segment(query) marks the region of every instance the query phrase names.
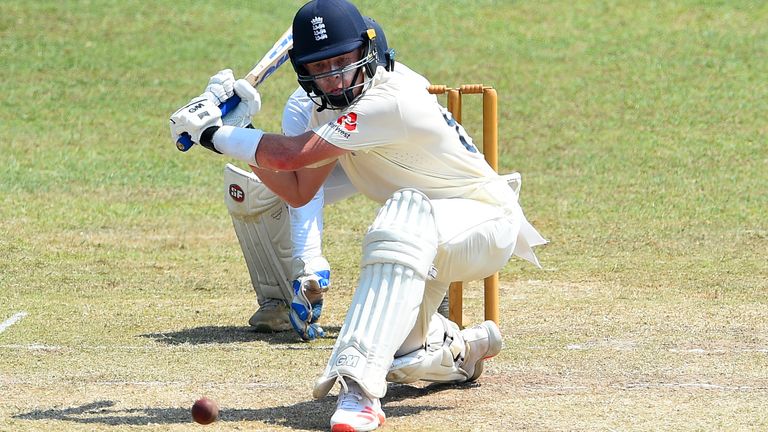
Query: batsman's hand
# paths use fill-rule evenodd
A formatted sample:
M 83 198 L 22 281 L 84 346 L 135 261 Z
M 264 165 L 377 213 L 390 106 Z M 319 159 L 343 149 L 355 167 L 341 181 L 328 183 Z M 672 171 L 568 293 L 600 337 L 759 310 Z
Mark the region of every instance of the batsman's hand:
M 169 121 L 172 140 L 176 143 L 181 135 L 185 133 L 189 134 L 193 143 L 200 143 L 200 136 L 206 129 L 216 126 L 222 126 L 221 112 L 216 103 L 208 98 L 197 97 L 172 114 Z
M 261 100 L 259 92 L 247 81 L 243 79 L 239 79 L 234 84 L 234 94 L 240 97 L 241 101 L 238 105 L 222 118 L 224 125 L 239 127 L 245 127 L 251 124 L 251 118 L 259 112 L 261 107 Z
M 225 69 L 218 72 L 210 78 L 208 84 L 203 93 L 199 97 L 213 100 L 219 107 L 236 94 L 242 101 L 233 109 L 225 115 L 222 119 L 224 125 L 238 127 L 246 127 L 251 124 L 251 117 L 258 113 L 261 107 L 261 101 L 259 92 L 244 79 L 236 80 L 231 69 Z
M 224 69 L 211 76 L 207 85 L 203 93 L 200 97 L 203 97 L 214 101 L 218 107 L 234 95 L 234 90 L 235 78 L 231 69 Z

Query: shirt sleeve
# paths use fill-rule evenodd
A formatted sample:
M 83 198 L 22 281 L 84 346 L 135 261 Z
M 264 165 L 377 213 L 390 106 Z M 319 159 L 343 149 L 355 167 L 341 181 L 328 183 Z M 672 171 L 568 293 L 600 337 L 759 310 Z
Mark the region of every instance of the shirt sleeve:
M 282 119 L 282 126 L 283 134 L 289 136 L 295 136 L 300 135 L 308 131 L 311 114 L 314 104 L 307 95 L 303 88 L 299 87 L 289 98 L 284 108 Z

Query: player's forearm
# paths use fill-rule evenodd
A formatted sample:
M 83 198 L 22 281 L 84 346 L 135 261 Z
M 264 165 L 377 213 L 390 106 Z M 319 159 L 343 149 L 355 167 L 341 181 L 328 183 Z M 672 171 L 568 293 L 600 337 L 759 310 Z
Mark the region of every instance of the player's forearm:
M 233 127 L 234 126 L 222 126 L 220 127 L 211 127 L 205 130 L 201 135 L 200 144 L 214 151 L 237 159 L 248 163 L 252 165 L 256 163 L 256 151 L 265 132 L 257 129 Z
M 253 171 L 269 189 L 290 205 L 296 207 L 295 203 L 301 201 L 298 185 L 298 180 L 295 172 L 291 171 L 283 171 L 279 172 L 250 165 Z
M 256 154 L 257 166 L 279 171 L 290 171 L 308 167 L 324 165 L 336 159 L 348 151 L 328 143 L 312 131 L 300 135 L 288 137 L 283 135 L 265 134 L 261 139 Z
M 303 167 L 297 161 L 302 151 L 302 140 L 277 134 L 267 134 L 258 129 L 231 127 L 233 126 L 223 126 L 219 127 L 211 127 L 202 133 L 200 141 L 201 145 L 215 151 L 259 167 L 274 171 L 290 171 Z
M 265 185 L 288 204 L 293 207 L 300 207 L 311 201 L 335 165 L 335 162 L 318 168 L 307 168 L 294 171 L 275 171 L 253 166 L 251 166 L 252 170 L 256 173 Z
M 256 154 L 256 160 L 259 167 L 277 171 L 292 171 L 301 168 L 292 162 L 297 156 L 300 151 L 300 147 L 295 138 L 282 135 L 272 134 L 266 134 L 260 141 Z
M 200 141 L 202 145 L 223 154 L 234 157 L 255 166 L 274 171 L 293 171 L 312 166 L 320 166 L 335 160 L 347 151 L 328 143 L 313 132 L 309 131 L 301 135 L 291 137 L 278 134 L 267 134 L 258 129 L 248 129 L 229 126 L 216 127 L 208 129 L 202 133 Z
M 309 159 L 307 149 L 314 134 L 308 132 L 301 135 L 291 137 L 282 135 L 272 134 L 267 134 L 262 138 L 257 151 L 256 159 L 259 166 L 278 171 L 293 171 L 304 167 L 316 161 Z

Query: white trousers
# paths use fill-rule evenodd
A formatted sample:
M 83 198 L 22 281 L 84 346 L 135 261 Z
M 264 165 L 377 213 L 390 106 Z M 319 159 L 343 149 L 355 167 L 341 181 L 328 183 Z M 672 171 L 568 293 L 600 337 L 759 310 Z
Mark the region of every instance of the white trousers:
M 437 199 L 432 201 L 438 233 L 438 249 L 434 264 L 437 271 L 436 278 L 427 281 L 423 299 L 415 325 L 410 333 L 394 356 L 400 356 L 420 348 L 426 340 L 432 315 L 436 312 L 448 289 L 450 283 L 454 281 L 466 281 L 482 279 L 498 271 L 508 262 L 514 251 L 524 217 L 521 211 L 511 216 L 500 208 L 477 201 L 465 199 Z
M 323 209 L 326 204 L 331 204 L 347 198 L 357 193 L 357 189 L 352 185 L 341 166 L 337 165 L 313 198 L 305 205 L 297 208 L 289 207 L 291 223 L 291 234 L 293 245 L 292 254 L 293 258 L 301 258 L 307 261 L 314 257 L 322 255 Z

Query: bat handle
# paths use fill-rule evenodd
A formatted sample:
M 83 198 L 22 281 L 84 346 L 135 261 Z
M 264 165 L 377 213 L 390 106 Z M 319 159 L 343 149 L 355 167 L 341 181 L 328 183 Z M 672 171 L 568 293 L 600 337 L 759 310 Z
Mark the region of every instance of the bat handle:
M 233 94 L 233 96 L 225 101 L 219 106 L 221 113 L 222 118 L 237 107 L 237 105 L 241 102 L 241 98 L 237 94 Z
M 193 143 L 189 134 L 185 132 L 178 137 L 176 144 L 177 150 L 184 152 L 188 151 L 193 145 Z
M 241 98 L 236 94 L 235 94 L 219 106 L 221 112 L 221 116 L 223 117 L 237 107 L 237 105 L 241 102 Z M 185 133 L 180 135 L 176 143 L 177 149 L 183 152 L 187 151 L 192 147 L 193 143 L 189 134 Z

